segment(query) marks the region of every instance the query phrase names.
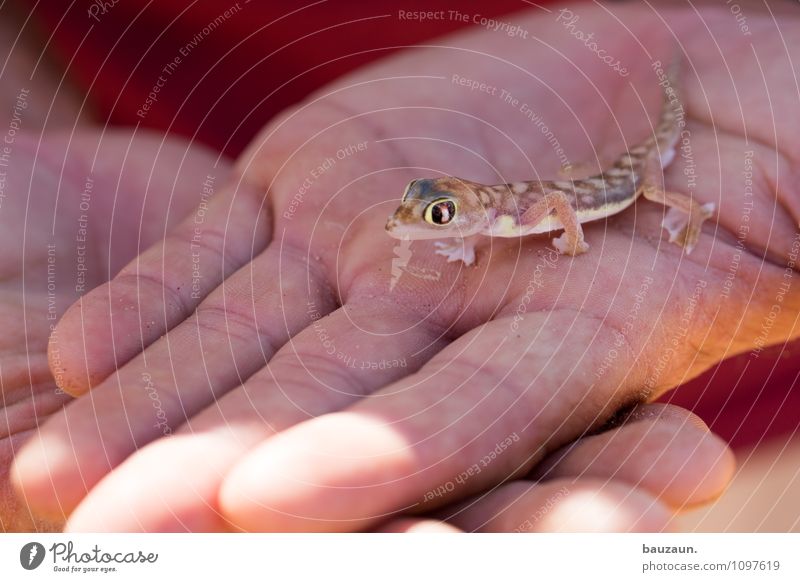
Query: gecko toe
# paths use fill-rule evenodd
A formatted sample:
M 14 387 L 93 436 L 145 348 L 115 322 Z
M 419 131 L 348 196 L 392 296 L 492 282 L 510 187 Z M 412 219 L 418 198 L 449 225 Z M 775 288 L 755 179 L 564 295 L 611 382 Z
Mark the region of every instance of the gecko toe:
M 474 264 L 476 256 L 474 246 L 471 244 L 458 243 L 460 244 L 449 244 L 438 240 L 435 244 L 438 248 L 434 254 L 446 257 L 448 263 L 461 261 L 467 266 Z
M 562 235 L 556 238 L 552 239 L 553 246 L 562 254 L 573 256 L 583 254 L 589 250 L 589 245 L 583 240 L 578 240 L 571 243 L 566 233 L 563 233 Z
M 698 208 L 700 209 L 691 216 L 674 208 L 669 209 L 662 222 L 662 227 L 668 231 L 669 235 L 669 242 L 674 243 L 682 247 L 687 255 L 693 251 L 699 241 L 703 222 L 712 216 L 715 209 L 715 203 L 708 203 Z

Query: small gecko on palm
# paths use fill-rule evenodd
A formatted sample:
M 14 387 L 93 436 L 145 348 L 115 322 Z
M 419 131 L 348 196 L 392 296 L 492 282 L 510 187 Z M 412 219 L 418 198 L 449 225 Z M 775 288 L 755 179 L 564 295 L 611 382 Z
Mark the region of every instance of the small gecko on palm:
M 454 177 L 414 180 L 408 184 L 399 206 L 387 223 L 386 230 L 392 237 L 409 240 L 455 238 L 454 244 L 438 241 L 436 253 L 446 256 L 449 262 L 460 260 L 469 265 L 475 262 L 474 235 L 494 237 L 517 237 L 563 230 L 563 234 L 552 242 L 561 254 L 577 255 L 588 251 L 581 224 L 617 214 L 632 204 L 640 195 L 669 207 L 661 226 L 669 232 L 670 240 L 690 253 L 698 241 L 702 223 L 713 215 L 714 203 L 700 205 L 685 194 L 665 191 L 661 186 L 663 171 L 673 160 L 681 129 L 679 121 L 678 73 L 681 61 L 677 60 L 662 81 L 664 102 L 659 122 L 653 135 L 620 156 L 611 167 L 597 175 L 582 179 L 550 181 L 528 181 L 490 186 Z

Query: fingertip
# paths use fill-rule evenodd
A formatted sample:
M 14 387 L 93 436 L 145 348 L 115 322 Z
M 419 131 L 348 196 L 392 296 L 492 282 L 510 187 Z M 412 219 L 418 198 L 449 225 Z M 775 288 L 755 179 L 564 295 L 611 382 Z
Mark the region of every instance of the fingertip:
M 308 514 L 303 511 L 304 490 L 309 486 L 292 482 L 292 478 L 287 478 L 279 460 L 272 460 L 269 449 L 260 446 L 255 452 L 248 456 L 234 468 L 224 480 L 218 493 L 217 504 L 226 520 L 230 523 L 233 529 L 249 532 L 294 532 L 311 531 L 318 529 L 303 516 Z M 262 460 L 253 462 L 253 454 L 259 455 Z
M 702 420 L 692 413 L 675 406 L 663 404 L 653 404 L 637 407 L 619 426 L 605 432 L 582 439 L 538 468 L 534 474 L 546 480 L 581 477 L 605 478 L 625 482 L 648 491 L 672 508 L 681 509 L 713 501 L 722 494 L 731 480 L 735 471 L 735 459 L 727 443 L 711 432 Z
M 653 496 L 631 485 L 619 482 L 592 478 L 560 479 L 545 483 L 519 481 L 510 483 L 465 506 L 448 521 L 466 531 L 520 533 L 603 532 L 614 533 L 670 531 L 673 513 Z
M 105 341 L 106 346 L 111 345 L 101 321 L 102 314 L 84 315 L 84 297 L 69 307 L 51 333 L 48 342 L 47 353 L 50 370 L 57 387 L 74 398 L 83 395 L 100 382 L 110 373 L 90 373 L 90 361 L 87 351 L 96 341 Z
M 107 531 L 112 532 L 221 532 L 229 529 L 215 504 L 219 484 L 226 469 L 240 453 L 235 441 L 218 440 L 217 435 L 195 435 L 177 434 L 144 447 L 102 479 L 81 502 L 70 516 L 66 531 L 75 532 Z M 124 506 L 119 505 L 124 498 Z
M 57 445 L 36 433 L 22 448 L 16 456 L 10 469 L 9 480 L 15 492 L 33 515 L 43 519 L 64 521 L 74 503 L 70 503 L 71 493 L 65 488 L 55 487 L 61 481 L 58 477 L 59 460 L 64 451 L 60 451 Z
M 562 502 L 544 516 L 539 531 L 554 532 L 606 532 L 629 533 L 660 532 L 670 531 L 673 514 L 667 507 L 651 495 L 637 488 L 621 483 L 586 480 L 565 486 L 567 493 Z
M 98 432 L 91 430 L 91 423 L 76 425 L 72 430 L 69 413 L 80 400 L 58 412 L 47 421 L 16 454 L 10 470 L 10 478 L 15 489 L 28 505 L 35 515 L 65 519 L 98 481 L 113 467 L 115 451 L 110 439 L 103 439 Z M 128 431 L 119 431 L 123 438 L 128 435 Z
M 385 518 L 392 507 L 408 494 L 409 482 L 404 479 L 413 465 L 405 441 L 381 422 L 356 413 L 339 412 L 309 420 L 267 440 L 238 463 L 228 475 L 220 488 L 218 504 L 224 516 L 236 527 L 246 531 L 352 531 L 361 529 Z
M 666 499 L 679 509 L 689 509 L 694 506 L 709 503 L 720 497 L 725 491 L 731 482 L 735 474 L 737 465 L 735 455 L 726 442 L 715 434 L 708 432 L 701 436 L 697 448 L 693 451 L 692 457 L 686 461 L 687 471 L 695 474 L 686 479 L 686 486 L 683 491 L 677 488 L 673 494 Z
M 652 468 L 657 479 L 650 483 L 650 491 L 656 491 L 660 480 L 660 497 L 673 508 L 686 508 L 710 502 L 718 498 L 725 490 L 732 479 L 736 469 L 735 455 L 726 442 L 712 432 L 704 421 L 691 411 L 670 404 L 654 403 L 639 406 L 633 415 L 633 421 L 646 420 L 653 423 L 653 432 L 660 432 L 661 450 L 653 446 L 653 455 L 657 462 Z M 647 438 L 646 432 L 642 439 Z
M 432 519 L 408 518 L 398 518 L 390 521 L 379 527 L 374 530 L 377 533 L 463 533 L 460 529 L 450 524 L 440 521 Z

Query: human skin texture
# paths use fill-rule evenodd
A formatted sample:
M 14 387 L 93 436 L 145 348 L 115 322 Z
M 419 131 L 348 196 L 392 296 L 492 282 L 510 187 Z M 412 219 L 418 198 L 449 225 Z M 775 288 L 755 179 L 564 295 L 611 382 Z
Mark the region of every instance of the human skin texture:
M 800 39 L 796 20 L 753 16 L 750 36 L 742 36 L 728 10 L 661 11 L 637 4 L 604 7 L 587 4 L 575 8 L 576 28 L 592 34 L 608 55 L 625 55 L 626 77 L 610 67 L 553 12 L 532 11 L 513 20 L 530 33 L 527 41 L 481 30 L 443 39 L 355 73 L 314 96 L 266 127 L 204 209 L 200 234 L 191 218 L 111 281 L 83 297 L 60 320 L 50 349 L 52 370 L 63 389 L 81 397 L 53 415 L 17 456 L 11 478 L 33 513 L 67 519 L 69 530 L 351 530 L 381 528 L 392 514 L 426 512 L 461 529 L 514 530 L 530 520 L 534 529 L 591 529 L 569 521 L 586 507 L 581 500 L 607 495 L 613 511 L 591 513 L 607 530 L 648 518 L 647 508 L 685 506 L 718 496 L 731 472 L 731 459 L 720 446 L 699 465 L 691 465 L 699 445 L 680 446 L 677 467 L 700 467 L 679 495 L 657 479 L 663 446 L 647 451 L 643 434 L 630 439 L 623 469 L 597 477 L 603 442 L 582 440 L 581 462 L 547 465 L 565 445 L 606 425 L 618 410 L 656 397 L 731 355 L 796 338 L 797 288 L 793 260 L 800 209 L 796 176 L 800 140 L 790 123 L 799 101 L 793 65 Z M 688 151 L 665 174 L 666 187 L 717 205 L 717 224 L 707 224 L 689 257 L 660 233 L 664 208 L 643 200 L 624 213 L 584 228 L 593 252 L 576 257 L 554 257 L 546 239 L 493 240 L 471 268 L 446 263 L 424 240 L 404 250 L 382 232 L 387 216 L 396 207 L 404 184 L 420 173 L 463 176 L 485 184 L 551 178 L 566 158 L 598 165 L 648 133 L 661 101 L 651 62 L 669 58 L 677 41 L 689 64 L 684 80 Z M 452 75 L 480 80 L 498 91 L 468 91 Z M 565 508 L 557 521 L 524 519 L 554 505 Z M 202 272 L 193 290 L 193 236 Z M 502 517 L 519 499 L 531 501 L 510 520 Z M 665 527 L 669 516 L 660 513 L 644 529 Z M 554 132 L 560 148 L 548 137 L 527 110 Z M 532 474 L 537 479 L 491 488 Z M 558 495 L 561 484 L 582 493 Z

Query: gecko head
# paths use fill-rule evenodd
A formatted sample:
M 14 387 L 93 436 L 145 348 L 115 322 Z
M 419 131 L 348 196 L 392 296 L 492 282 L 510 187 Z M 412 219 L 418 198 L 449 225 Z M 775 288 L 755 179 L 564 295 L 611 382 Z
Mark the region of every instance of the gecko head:
M 412 180 L 407 186 L 400 205 L 386 223 L 386 232 L 394 238 L 415 240 L 422 239 L 435 239 L 470 236 L 481 231 L 486 221 L 486 212 L 474 190 L 475 184 L 461 179 L 449 177 L 448 178 Z

